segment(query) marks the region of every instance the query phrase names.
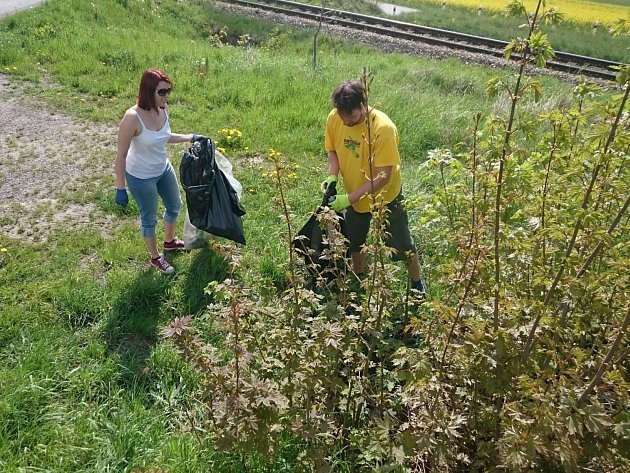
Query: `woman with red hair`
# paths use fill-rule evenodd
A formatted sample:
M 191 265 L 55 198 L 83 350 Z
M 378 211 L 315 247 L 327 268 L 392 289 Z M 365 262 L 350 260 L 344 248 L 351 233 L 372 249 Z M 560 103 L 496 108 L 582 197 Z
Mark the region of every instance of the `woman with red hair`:
M 168 98 L 172 89 L 172 80 L 164 73 L 155 69 L 148 69 L 144 73 L 140 81 L 137 103 L 126 111 L 119 125 L 117 153 L 115 164 L 116 194 L 115 203 L 124 207 L 128 204 L 127 186 L 139 208 L 141 224 L 141 233 L 151 257 L 150 265 L 165 274 L 172 274 L 175 270 L 164 258 L 157 245 L 156 230 L 158 218 L 158 196 L 162 199 L 165 209 L 163 216 L 164 226 L 163 251 L 184 250 L 184 242 L 174 235 L 177 219 L 182 209 L 182 205 L 177 178 L 174 169 L 167 156 L 166 144 L 189 142 L 202 138 L 198 135 L 172 133 L 169 122 L 168 109 Z

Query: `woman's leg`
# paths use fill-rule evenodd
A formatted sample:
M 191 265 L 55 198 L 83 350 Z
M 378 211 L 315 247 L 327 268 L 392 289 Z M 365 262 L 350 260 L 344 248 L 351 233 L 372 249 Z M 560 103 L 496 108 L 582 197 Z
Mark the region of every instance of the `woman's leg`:
M 175 172 L 171 164 L 169 163 L 164 173 L 160 178 L 157 184 L 157 191 L 162 199 L 165 207 L 165 211 L 163 216 L 164 224 L 164 241 L 169 242 L 173 240 L 175 236 L 175 231 L 176 223 L 182 209 L 182 202 L 180 194 L 179 187 Z
M 156 258 L 160 255 L 157 248 L 155 232 L 157 221 L 158 197 L 157 178 L 140 179 L 126 173 L 127 184 L 131 193 L 139 208 L 141 224 L 141 233 L 147 248 L 152 258 Z
M 150 254 L 152 259 L 157 259 L 160 255 L 160 253 L 157 247 L 157 240 L 155 235 L 154 235 L 150 237 L 143 237 L 145 242 L 146 247 Z

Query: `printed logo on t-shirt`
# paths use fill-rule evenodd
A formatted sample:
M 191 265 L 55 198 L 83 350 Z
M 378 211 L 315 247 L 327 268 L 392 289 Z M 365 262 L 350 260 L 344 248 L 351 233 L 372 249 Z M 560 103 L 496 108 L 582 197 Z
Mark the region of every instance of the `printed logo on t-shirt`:
M 351 138 L 347 138 L 345 139 L 344 140 L 344 147 L 350 151 L 356 159 L 360 158 L 358 150 L 360 147 L 360 143 L 356 141 Z

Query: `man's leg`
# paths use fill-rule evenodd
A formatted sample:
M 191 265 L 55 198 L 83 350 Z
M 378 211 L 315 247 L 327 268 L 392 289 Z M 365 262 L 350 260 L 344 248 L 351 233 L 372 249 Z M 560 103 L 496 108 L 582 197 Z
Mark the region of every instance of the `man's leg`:
M 412 289 L 417 290 L 423 294 L 425 290 L 421 277 L 419 259 L 418 253 L 410 233 L 408 215 L 404 206 L 404 197 L 401 193 L 397 198 L 388 205 L 389 212 L 387 230 L 390 236 L 387 240 L 387 245 L 395 249 L 394 260 L 401 260 L 406 262 L 407 267 Z
M 353 272 L 361 277 L 365 272 L 366 260 L 366 254 L 361 251 L 364 244 L 365 244 L 371 221 L 371 213 L 358 213 L 351 207 L 346 211 L 345 218 L 345 235 L 349 242 L 349 250 L 351 254 L 352 266 Z
M 420 270 L 419 258 L 417 253 L 414 253 L 407 261 L 407 267 L 409 276 L 412 281 L 418 281 L 421 279 Z
M 365 271 L 366 259 L 366 253 L 360 252 L 353 252 L 351 255 L 352 261 L 352 265 L 354 273 L 358 275 L 362 275 Z

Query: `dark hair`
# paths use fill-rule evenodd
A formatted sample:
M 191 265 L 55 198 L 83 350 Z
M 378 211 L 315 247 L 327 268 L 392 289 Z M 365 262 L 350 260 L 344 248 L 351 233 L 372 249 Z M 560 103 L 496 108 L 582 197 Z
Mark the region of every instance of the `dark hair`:
M 157 109 L 155 99 L 155 92 L 160 81 L 164 81 L 171 85 L 173 85 L 169 77 L 164 73 L 156 69 L 150 68 L 143 73 L 140 83 L 137 103 L 139 107 L 145 110 Z
M 336 89 L 332 92 L 331 97 L 332 102 L 338 112 L 344 115 L 350 115 L 355 110 L 366 104 L 365 89 L 362 83 L 357 80 L 346 80 L 336 87 Z

